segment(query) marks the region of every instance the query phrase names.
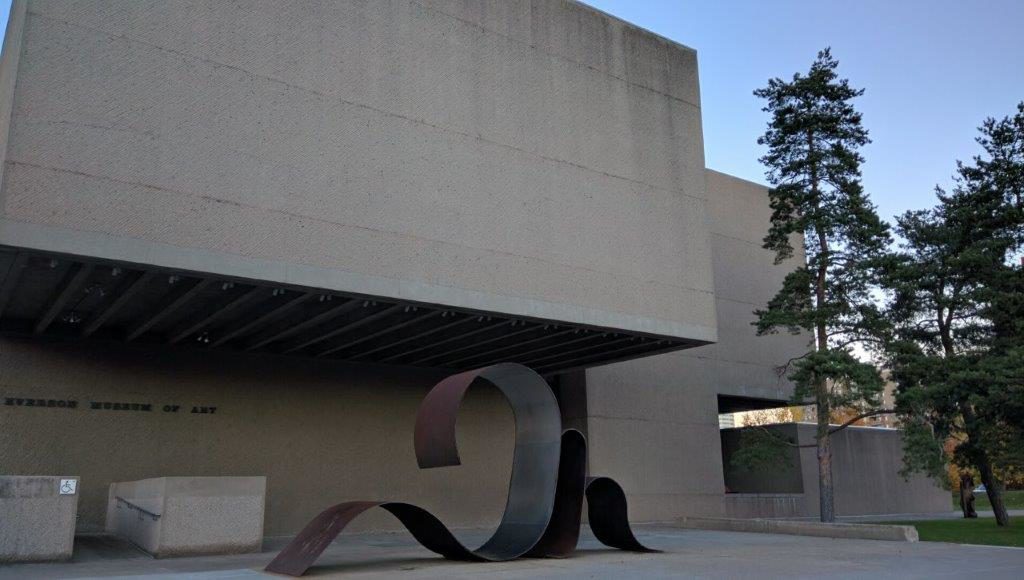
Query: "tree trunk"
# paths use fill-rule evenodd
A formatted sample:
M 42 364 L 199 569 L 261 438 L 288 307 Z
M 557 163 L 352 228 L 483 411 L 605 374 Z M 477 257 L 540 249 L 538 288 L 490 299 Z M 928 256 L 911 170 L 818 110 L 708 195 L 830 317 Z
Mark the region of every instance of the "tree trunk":
M 975 484 L 973 477 L 969 474 L 965 473 L 960 476 L 960 506 L 962 510 L 964 518 L 968 519 L 977 518 L 977 514 L 975 508 L 975 497 L 973 491 Z
M 831 406 L 829 396 L 829 385 L 826 379 L 817 379 L 816 389 L 817 433 L 816 431 L 819 491 L 820 521 L 830 523 L 835 521 L 834 490 L 832 467 L 832 453 L 830 435 Z M 827 267 L 823 258 L 818 270 L 816 285 L 816 303 L 819 310 L 824 308 L 826 297 L 826 286 Z M 822 352 L 828 351 L 828 336 L 825 322 L 819 322 L 816 329 L 817 351 Z M 822 256 L 828 252 L 827 242 L 823 235 L 819 233 L 819 243 Z
M 1003 493 L 1003 484 L 995 475 L 987 456 L 984 452 L 981 452 L 977 460 L 978 467 L 981 477 L 982 482 L 985 486 L 987 495 L 992 506 L 997 525 L 1000 526 L 1005 526 L 1009 525 L 1009 516 L 1004 502 Z
M 832 470 L 832 453 L 830 435 L 830 409 L 826 397 L 827 385 L 823 383 L 818 386 L 817 421 L 817 431 L 816 435 L 818 468 L 819 492 L 820 521 L 830 523 L 835 521 L 834 496 L 834 486 Z
M 829 386 L 825 378 L 816 378 L 816 389 L 817 430 L 816 434 L 818 469 L 820 520 L 827 523 L 835 522 L 834 495 L 830 433 L 831 406 L 829 396 Z M 814 225 L 818 243 L 817 270 L 814 284 L 815 306 L 818 315 L 825 307 L 827 298 L 828 268 L 830 261 L 828 240 L 820 223 Z M 819 318 L 815 329 L 816 349 L 819 353 L 828 351 L 828 329 L 825 320 Z M 820 193 L 819 166 L 814 160 L 810 165 L 810 185 L 816 209 L 819 205 Z M 815 157 L 815 148 L 814 131 L 808 130 L 806 136 L 809 157 Z
M 979 444 L 980 438 L 976 433 L 976 425 L 977 419 L 973 409 L 969 404 L 964 404 L 961 409 L 969 444 L 974 447 L 973 451 L 970 456 L 972 461 L 978 469 L 988 497 L 998 526 L 1009 526 L 1009 517 L 1003 498 L 1003 485 L 994 474 L 988 453 Z

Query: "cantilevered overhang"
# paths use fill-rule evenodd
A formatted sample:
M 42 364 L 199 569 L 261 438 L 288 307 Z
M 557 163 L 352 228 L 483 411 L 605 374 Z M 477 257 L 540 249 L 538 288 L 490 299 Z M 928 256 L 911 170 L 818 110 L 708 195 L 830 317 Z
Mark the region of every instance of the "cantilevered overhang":
M 0 67 L 0 247 L 28 251 L 0 325 L 39 336 L 82 334 L 235 348 L 457 368 L 512 354 L 540 368 L 568 368 L 717 340 L 718 326 L 695 53 L 573 2 L 545 2 L 543 38 L 528 32 L 535 5 L 522 2 L 485 18 L 470 5 L 425 6 L 400 0 L 365 3 L 324 3 L 297 12 L 279 3 L 208 2 L 203 11 L 175 10 L 147 3 L 14 2 Z M 472 323 L 412 338 L 454 317 L 502 325 L 458 340 Z M 311 295 L 280 314 L 270 312 L 294 293 Z M 401 358 L 397 350 L 450 339 Z M 277 339 L 270 334 L 308 321 L 308 325 Z M 390 351 L 360 352 L 410 338 Z M 119 277 L 149 274 L 135 287 Z M 103 297 L 76 294 L 103 287 Z
M 523 363 L 545 374 L 589 367 L 702 345 L 706 342 L 569 323 L 312 288 L 18 248 L 0 247 L 0 334 L 56 340 L 109 340 L 195 348 L 280 354 L 373 363 L 449 369 L 467 369 L 504 361 Z

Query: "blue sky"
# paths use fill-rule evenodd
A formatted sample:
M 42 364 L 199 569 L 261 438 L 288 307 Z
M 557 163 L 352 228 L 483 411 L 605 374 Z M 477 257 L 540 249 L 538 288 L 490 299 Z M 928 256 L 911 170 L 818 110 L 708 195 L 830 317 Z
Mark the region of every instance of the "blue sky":
M 948 185 L 957 159 L 968 159 L 979 151 L 974 141 L 977 127 L 986 116 L 1008 116 L 1024 98 L 1024 0 L 701 0 L 587 0 L 588 4 L 698 50 L 706 158 L 708 167 L 762 183 L 764 173 L 757 161 L 763 150 L 755 143 L 767 120 L 760 101 L 751 94 L 771 77 L 789 78 L 796 71 L 806 72 L 819 49 L 830 46 L 844 76 L 867 93 L 856 102 L 873 142 L 865 148 L 864 185 L 886 220 L 906 210 L 932 206 L 934 185 Z
M 974 130 L 986 116 L 1007 116 L 1024 97 L 1024 0 L 588 0 L 588 4 L 698 50 L 699 57 L 706 159 L 709 167 L 763 183 L 763 170 L 756 161 L 762 152 L 755 140 L 763 131 L 766 117 L 752 91 L 774 76 L 787 78 L 797 71 L 806 71 L 818 50 L 829 45 L 840 62 L 840 73 L 868 91 L 857 103 L 874 142 L 865 149 L 864 183 L 886 220 L 906 210 L 932 205 L 934 184 L 948 185 L 956 159 L 967 159 L 977 152 Z M 0 0 L 0 23 L 5 29 L 10 0 Z

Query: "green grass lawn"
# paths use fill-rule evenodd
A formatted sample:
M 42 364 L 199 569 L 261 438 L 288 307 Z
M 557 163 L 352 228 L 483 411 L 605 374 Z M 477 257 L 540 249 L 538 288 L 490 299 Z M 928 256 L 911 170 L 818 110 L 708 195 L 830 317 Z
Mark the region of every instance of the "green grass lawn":
M 1004 499 L 1007 509 L 1024 509 L 1024 490 L 1016 490 L 1014 491 L 1008 491 L 1004 492 Z M 976 499 L 975 504 L 975 509 L 979 511 L 986 510 L 992 510 L 986 493 L 975 494 Z M 954 509 L 960 509 L 959 504 L 959 494 L 954 492 L 952 498 Z
M 1024 547 L 1024 521 L 1017 521 L 1011 517 L 1010 527 L 1000 528 L 992 518 L 937 520 L 890 522 L 885 522 L 891 524 L 911 525 L 917 529 L 921 541 L 947 542 L 958 543 Z

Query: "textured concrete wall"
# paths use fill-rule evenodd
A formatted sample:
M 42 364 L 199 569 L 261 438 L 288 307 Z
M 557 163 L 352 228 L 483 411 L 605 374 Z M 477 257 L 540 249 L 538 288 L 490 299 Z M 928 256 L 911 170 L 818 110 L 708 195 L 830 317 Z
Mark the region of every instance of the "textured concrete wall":
M 73 472 L 81 475 L 78 531 L 100 531 L 104 526 L 109 483 L 170 476 L 267 476 L 266 534 L 279 535 L 297 532 L 317 512 L 342 500 L 387 499 L 409 501 L 432 511 L 451 526 L 482 526 L 496 524 L 504 507 L 512 456 L 513 421 L 510 409 L 496 389 L 485 386 L 471 390 L 458 420 L 461 466 L 423 471 L 417 468 L 413 447 L 414 414 L 423 395 L 441 377 L 403 369 L 335 364 L 282 357 L 227 355 L 102 344 L 61 345 L 0 339 L 0 464 L 7 473 L 44 473 Z M 400 530 L 398 522 L 383 512 L 366 514 L 352 525 L 354 530 Z M 8 398 L 77 399 L 78 407 L 6 405 Z M 90 409 L 90 402 L 152 403 L 152 411 Z M 213 414 L 190 413 L 192 406 L 217 408 Z M 163 412 L 163 405 L 182 405 L 177 413 Z
M 801 494 L 804 490 L 800 456 L 798 448 L 789 448 L 785 450 L 785 459 L 774 463 L 770 469 L 751 469 L 732 464 L 733 454 L 741 448 L 741 437 L 743 429 L 721 429 L 722 460 L 726 487 L 730 493 L 781 494 Z M 784 424 L 770 427 L 771 431 L 788 440 L 797 441 L 797 424 Z
M 105 530 L 128 539 L 156 557 L 259 552 L 262 547 L 266 497 L 266 477 L 174 477 L 112 483 L 109 488 Z
M 765 187 L 708 170 L 708 200 L 720 341 L 713 345 L 587 370 L 591 470 L 619 479 L 629 496 L 632 516 L 640 520 L 660 520 L 687 515 L 697 516 L 720 515 L 725 488 L 718 423 L 718 394 L 785 400 L 791 395 L 791 384 L 778 376 L 775 367 L 804 350 L 806 338 L 784 334 L 757 338 L 751 324 L 754 309 L 764 306 L 781 285 L 785 273 L 802 261 L 802 250 L 790 262 L 774 267 L 772 254 L 760 247 L 768 228 L 770 211 Z
M 950 511 L 949 492 L 941 488 L 934 480 L 919 474 L 905 479 L 900 475 L 903 454 L 901 436 L 898 430 L 864 427 L 851 427 L 833 435 L 833 476 L 835 483 L 836 514 L 840 516 L 876 514 L 917 513 L 942 513 Z M 726 515 L 733 517 L 814 517 L 820 516 L 816 450 L 812 447 L 799 449 L 799 457 L 795 462 L 794 469 L 802 480 L 803 494 L 741 494 L 726 498 Z M 813 445 L 816 426 L 808 424 L 778 426 L 789 433 L 796 429 L 798 442 L 803 445 Z
M 5 474 L 0 475 L 0 563 L 9 562 L 67 560 L 72 557 L 75 522 L 79 493 L 62 494 L 60 488 L 62 480 L 74 480 L 77 487 L 80 482 L 77 476 L 18 476 Z M 60 472 L 56 469 L 43 472 Z M 0 462 L 6 468 L 7 464 Z
M 304 3 L 134 0 L 18 0 L 15 10 L 28 6 L 25 20 L 5 50 L 0 90 L 17 66 L 3 178 L 0 244 L 40 248 L 689 338 L 713 341 L 716 333 L 695 52 L 574 2 L 555 0 L 520 1 L 366 0 Z
M 919 473 L 906 480 L 898 474 L 903 467 L 902 439 L 899 432 L 894 429 L 867 428 L 850 428 L 833 436 L 834 472 L 836 499 L 836 510 L 839 515 L 932 512 L 950 512 L 950 495 L 933 480 Z M 809 515 L 818 516 L 817 477 L 817 462 L 814 448 L 803 449 L 802 460 L 806 490 L 812 490 Z M 800 425 L 801 444 L 813 443 L 814 425 Z M 810 485 L 806 482 L 809 478 L 814 482 Z
M 164 512 L 165 491 L 168 478 L 151 478 L 142 480 L 125 482 L 114 482 L 109 485 L 106 509 L 104 532 L 121 536 L 152 555 L 158 554 L 160 549 L 162 526 L 160 520 Z
M 810 337 L 786 333 L 758 337 L 752 324 L 756 319 L 753 311 L 764 307 L 781 287 L 784 277 L 796 266 L 804 263 L 802 240 L 793 239 L 794 257 L 781 265 L 774 265 L 774 254 L 761 246 L 769 228 L 771 212 L 767 187 L 714 171 L 707 170 L 715 284 L 715 298 L 719 324 L 720 339 L 718 343 L 681 353 L 686 359 L 696 359 L 690 364 L 705 370 L 715 393 L 767 399 L 788 400 L 792 393 L 791 384 L 777 373 L 777 366 L 806 351 Z

